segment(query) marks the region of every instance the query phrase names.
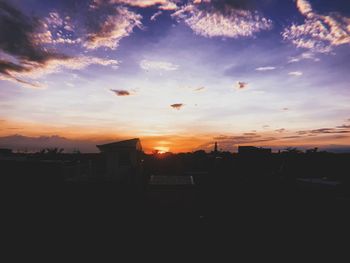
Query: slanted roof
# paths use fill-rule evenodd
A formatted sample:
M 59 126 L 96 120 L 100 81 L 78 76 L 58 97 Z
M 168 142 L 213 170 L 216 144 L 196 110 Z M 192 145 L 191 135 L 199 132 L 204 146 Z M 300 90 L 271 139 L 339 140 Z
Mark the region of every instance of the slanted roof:
M 115 150 L 128 148 L 129 149 L 135 149 L 139 151 L 143 150 L 142 149 L 141 143 L 139 138 L 136 138 L 132 139 L 114 142 L 101 145 L 96 145 L 99 149 L 101 151 L 111 151 Z

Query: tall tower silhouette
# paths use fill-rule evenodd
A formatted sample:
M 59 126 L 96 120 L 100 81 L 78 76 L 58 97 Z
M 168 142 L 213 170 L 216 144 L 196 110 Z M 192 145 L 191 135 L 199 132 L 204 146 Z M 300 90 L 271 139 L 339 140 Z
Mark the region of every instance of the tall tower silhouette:
M 217 142 L 215 142 L 214 149 L 214 153 L 217 153 L 218 151 L 218 147 Z

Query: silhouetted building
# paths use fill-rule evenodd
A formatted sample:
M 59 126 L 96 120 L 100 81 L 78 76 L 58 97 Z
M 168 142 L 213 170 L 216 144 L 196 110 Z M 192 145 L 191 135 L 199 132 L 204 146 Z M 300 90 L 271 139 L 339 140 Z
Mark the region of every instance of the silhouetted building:
M 8 156 L 12 154 L 12 150 L 10 149 L 4 148 L 0 148 L 0 156 Z
M 115 181 L 129 183 L 136 183 L 141 182 L 141 169 L 142 148 L 140 140 L 138 138 L 127 140 L 116 142 L 110 143 L 102 145 L 96 145 L 105 157 L 106 161 L 106 176 Z
M 250 146 L 239 146 L 238 149 L 238 154 L 242 156 L 259 156 L 270 155 L 272 151 L 271 148 L 265 148 Z
M 214 149 L 214 153 L 217 153 L 218 151 L 218 147 L 217 142 L 215 142 Z

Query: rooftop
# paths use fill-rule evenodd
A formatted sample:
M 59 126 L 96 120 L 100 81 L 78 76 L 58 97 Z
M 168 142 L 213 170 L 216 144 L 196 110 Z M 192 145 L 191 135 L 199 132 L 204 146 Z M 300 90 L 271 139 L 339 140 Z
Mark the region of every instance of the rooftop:
M 127 148 L 136 148 L 136 149 L 141 151 L 142 150 L 141 143 L 139 138 L 135 138 L 133 139 L 125 140 L 121 141 L 113 142 L 101 145 L 95 145 L 102 151 L 110 149 Z

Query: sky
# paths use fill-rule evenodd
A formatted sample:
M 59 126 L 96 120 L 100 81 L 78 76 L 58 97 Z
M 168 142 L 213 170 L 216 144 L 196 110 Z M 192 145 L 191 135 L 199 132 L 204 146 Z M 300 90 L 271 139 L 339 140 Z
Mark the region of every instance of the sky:
M 65 147 L 67 151 L 77 149 L 90 152 L 98 151 L 94 144 L 139 137 L 146 153 L 154 150 L 178 152 L 202 150 L 211 151 L 216 140 L 220 150 L 236 151 L 238 145 L 251 145 L 281 149 L 288 147 L 332 149 L 350 149 L 350 2 L 346 0 L 164 0 L 0 0 L 0 147 L 21 148 L 26 147 L 39 149 L 49 144 Z

